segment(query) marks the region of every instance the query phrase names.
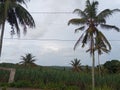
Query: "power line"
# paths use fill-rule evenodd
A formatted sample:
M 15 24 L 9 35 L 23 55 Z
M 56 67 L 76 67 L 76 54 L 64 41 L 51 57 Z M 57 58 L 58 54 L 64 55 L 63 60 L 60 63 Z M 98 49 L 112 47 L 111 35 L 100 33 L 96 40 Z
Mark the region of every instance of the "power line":
M 12 40 L 26 40 L 31 41 L 29 40 L 33 41 L 31 40 L 36 41 L 77 41 L 75 40 L 62 39 L 25 39 L 21 38 L 23 39 L 19 38 L 3 38 L 9 40 L 10 40 L 14 39 Z
M 10 40 L 26 40 L 31 41 L 29 40 L 34 41 L 71 41 L 69 42 L 73 41 L 77 41 L 78 40 L 66 39 L 29 39 L 17 38 L 5 38 L 3 39 Z M 120 40 L 107 40 L 110 41 L 120 41 Z
M 29 13 L 38 14 L 73 14 L 73 12 L 31 12 Z

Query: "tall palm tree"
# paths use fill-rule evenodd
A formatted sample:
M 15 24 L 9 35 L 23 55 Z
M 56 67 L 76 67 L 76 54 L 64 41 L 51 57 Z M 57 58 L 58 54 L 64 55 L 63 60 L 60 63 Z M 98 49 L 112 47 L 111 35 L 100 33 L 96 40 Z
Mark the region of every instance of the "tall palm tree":
M 86 6 L 84 10 L 83 11 L 79 9 L 75 9 L 74 12 L 75 13 L 77 13 L 80 17 L 81 18 L 76 18 L 69 20 L 68 25 L 72 24 L 76 25 L 80 25 L 80 27 L 76 29 L 75 28 L 75 32 L 79 31 L 83 31 L 84 29 L 84 31 L 77 41 L 74 47 L 74 51 L 76 48 L 79 44 L 79 43 L 83 43 L 82 44 L 83 49 L 88 42 L 89 44 L 89 49 L 88 49 L 90 53 L 90 54 L 92 57 L 92 63 L 93 61 L 92 66 L 92 90 L 94 90 L 95 84 L 94 74 L 95 60 L 95 47 L 96 41 L 101 40 L 102 40 L 102 44 L 106 45 L 103 47 L 109 48 L 107 49 L 111 50 L 111 46 L 110 44 L 104 35 L 98 28 L 98 26 L 99 26 L 104 29 L 113 29 L 117 31 L 120 31 L 120 29 L 117 27 L 113 25 L 110 25 L 106 24 L 106 18 L 110 16 L 116 12 L 120 12 L 120 10 L 118 9 L 112 9 L 114 10 L 106 9 L 104 10 L 99 13 L 97 13 L 98 4 L 100 4 L 96 1 L 93 1 L 92 3 L 88 0 L 86 2 Z M 99 40 L 94 40 L 97 39 Z
M 80 71 L 80 64 L 81 66 L 80 59 L 79 61 L 76 57 L 76 59 L 72 60 L 70 64 L 72 65 L 73 69 L 73 71 L 78 72 Z
M 33 55 L 29 53 L 24 56 L 21 56 L 21 59 L 22 61 L 18 63 L 21 64 L 25 66 L 36 66 L 36 64 L 34 62 L 37 60 L 33 58 L 36 56 L 31 56 Z
M 4 33 L 5 27 L 5 23 L 7 20 L 10 25 L 12 30 L 11 31 L 11 35 L 15 34 L 13 33 L 17 33 L 17 34 L 20 38 L 20 32 L 19 23 L 23 28 L 23 32 L 26 33 L 27 26 L 28 27 L 32 28 L 35 27 L 35 23 L 33 18 L 30 14 L 22 5 L 22 4 L 26 5 L 26 2 L 31 0 L 0 0 L 0 26 L 1 30 L 0 43 L 0 54 L 1 56 L 2 46 Z

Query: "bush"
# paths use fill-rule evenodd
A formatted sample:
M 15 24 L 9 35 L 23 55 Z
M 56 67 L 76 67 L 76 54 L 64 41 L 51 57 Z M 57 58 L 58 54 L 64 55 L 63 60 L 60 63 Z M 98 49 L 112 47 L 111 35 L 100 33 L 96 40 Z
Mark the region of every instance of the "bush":
M 22 88 L 23 87 L 31 87 L 32 86 L 30 82 L 26 81 L 17 81 L 19 82 L 10 83 L 10 87 Z

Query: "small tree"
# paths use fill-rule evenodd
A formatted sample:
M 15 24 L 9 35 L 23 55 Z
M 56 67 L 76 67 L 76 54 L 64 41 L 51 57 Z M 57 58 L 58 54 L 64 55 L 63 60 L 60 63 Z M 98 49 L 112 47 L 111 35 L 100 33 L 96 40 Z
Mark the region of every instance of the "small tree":
M 33 55 L 29 53 L 24 56 L 21 56 L 21 59 L 22 61 L 18 63 L 25 66 L 36 66 L 36 64 L 34 62 L 37 60 L 33 58 L 36 56 L 31 56 Z
M 79 61 L 76 57 L 76 59 L 72 60 L 70 64 L 71 64 L 73 68 L 71 69 L 75 72 L 79 72 L 81 70 L 80 65 L 81 67 L 80 59 Z
M 109 61 L 106 61 L 104 65 L 103 64 L 104 68 L 106 68 L 107 69 L 109 73 L 115 73 L 120 72 L 120 61 L 118 60 L 113 60 Z

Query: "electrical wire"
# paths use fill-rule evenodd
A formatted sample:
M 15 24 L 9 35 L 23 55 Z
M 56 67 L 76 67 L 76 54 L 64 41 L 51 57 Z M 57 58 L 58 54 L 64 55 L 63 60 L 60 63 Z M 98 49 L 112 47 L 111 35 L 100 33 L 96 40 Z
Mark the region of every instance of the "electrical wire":
M 31 41 L 29 40 L 38 41 L 68 41 L 66 42 L 71 41 L 76 41 L 78 40 L 66 39 L 30 39 L 18 38 L 5 38 L 3 39 L 10 40 L 26 40 Z M 120 40 L 107 40 L 110 41 L 120 41 Z
M 29 13 L 36 14 L 73 14 L 73 12 L 31 12 Z

